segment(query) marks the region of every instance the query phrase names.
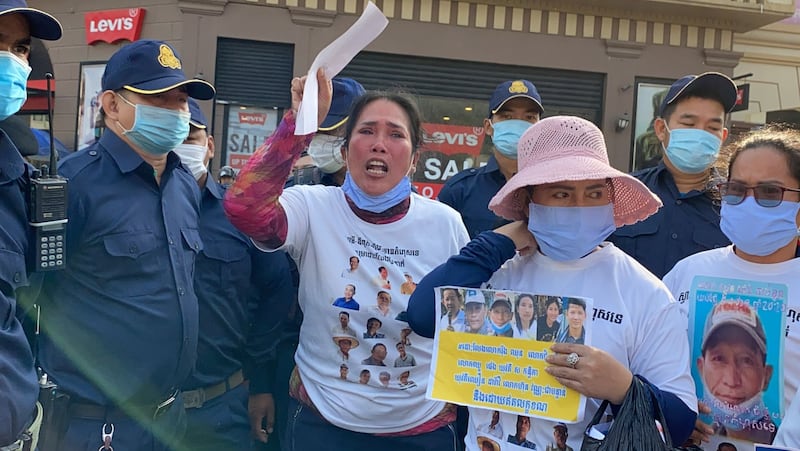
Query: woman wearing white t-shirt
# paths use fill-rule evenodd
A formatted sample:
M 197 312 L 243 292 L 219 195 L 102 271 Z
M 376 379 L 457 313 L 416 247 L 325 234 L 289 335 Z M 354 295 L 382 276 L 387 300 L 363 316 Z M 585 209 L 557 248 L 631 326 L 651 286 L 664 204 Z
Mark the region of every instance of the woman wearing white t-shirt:
M 551 347 L 546 371 L 562 384 L 587 396 L 585 415 L 581 422 L 569 425 L 568 446 L 580 450 L 584 429 L 604 399 L 621 405 L 635 374 L 648 380 L 665 415 L 672 440 L 680 444 L 692 431 L 697 403 L 689 368 L 689 348 L 680 311 L 664 284 L 633 259 L 604 240 L 618 227 L 640 221 L 654 213 L 662 204 L 640 181 L 609 166 L 603 135 L 595 125 L 578 117 L 554 116 L 531 126 L 519 139 L 519 170 L 490 202 L 490 208 L 497 214 L 515 222 L 482 234 L 420 281 L 408 307 L 409 324 L 420 336 L 434 335 L 433 287 L 451 285 L 519 291 L 562 298 L 593 299 L 593 308 L 613 313 L 610 320 L 599 317 L 591 323 L 592 345 L 557 343 Z M 503 450 L 521 449 L 510 442 L 522 442 L 543 450 L 552 440 L 552 431 L 557 422 L 536 418 L 530 422 L 530 431 L 500 445 Z M 478 426 L 489 422 L 492 411 L 471 407 L 466 449 L 477 450 Z M 507 431 L 519 430 L 516 415 L 501 413 L 502 427 Z
M 385 280 L 401 280 L 404 273 L 419 278 L 458 250 L 469 238 L 458 213 L 445 205 L 412 193 L 408 172 L 415 164 L 423 137 L 419 112 L 411 100 L 392 93 L 368 93 L 356 100 L 347 119 L 342 154 L 348 168 L 343 187 L 297 186 L 283 190 L 283 180 L 313 135 L 295 136 L 295 115 L 303 94 L 303 79 L 292 80 L 292 106 L 265 145 L 254 153 L 227 194 L 225 208 L 232 222 L 265 250 L 285 249 L 295 261 L 301 274 L 298 299 L 304 315 L 289 389 L 291 397 L 285 449 L 299 451 L 322 449 L 336 451 L 389 449 L 418 450 L 455 450 L 455 406 L 425 398 L 433 340 L 408 336 L 405 315 L 380 317 L 380 332 L 365 333 L 362 346 L 350 348 L 347 364 L 349 373 L 381 375 L 357 381 L 340 378 L 342 358 L 330 334 L 330 326 L 341 310 L 330 304 L 340 293 L 343 282 L 390 294 L 392 311 L 405 312 L 409 295 L 400 293 L 400 285 L 378 289 L 373 286 L 371 277 L 379 271 Z M 369 308 L 349 311 L 349 326 L 357 331 L 367 330 L 367 323 L 379 321 Z M 330 82 L 319 74 L 319 117 L 324 119 L 330 100 Z M 404 343 L 402 351 L 414 356 L 415 367 L 385 366 L 400 356 L 398 343 Z M 339 264 L 355 254 L 359 259 L 359 271 L 342 277 Z M 414 389 L 390 382 L 402 378 L 418 383 Z
M 728 247 L 701 252 L 681 260 L 664 278 L 665 283 L 688 313 L 689 306 L 686 302 L 696 275 L 785 285 L 784 307 L 788 314 L 782 363 L 784 380 L 779 382 L 777 372 L 761 370 L 761 374 L 772 374 L 760 383 L 764 388 L 746 393 L 739 378 L 733 382 L 721 378 L 718 387 L 707 387 L 710 402 L 700 406 L 701 412 L 710 414 L 714 424 L 708 424 L 698 419 L 692 439 L 696 444 L 708 440 L 711 435 L 726 435 L 726 441 L 736 442 L 737 446 L 752 446 L 744 439 L 763 435 L 764 429 L 758 426 L 763 416 L 762 408 L 742 409 L 742 405 L 755 406 L 763 405 L 762 393 L 771 382 L 783 383 L 783 409 L 786 410 L 800 383 L 800 331 L 795 323 L 800 305 L 800 261 L 798 249 L 798 236 L 800 228 L 800 132 L 771 127 L 749 133 L 733 144 L 728 169 L 728 180 L 719 186 L 722 202 L 720 228 L 734 245 Z M 726 409 L 735 391 L 745 398 L 731 409 Z M 739 386 L 725 388 L 729 393 L 721 394 L 722 387 L 732 384 Z M 767 430 L 767 436 L 774 436 L 775 430 Z M 759 368 L 766 363 L 758 361 Z

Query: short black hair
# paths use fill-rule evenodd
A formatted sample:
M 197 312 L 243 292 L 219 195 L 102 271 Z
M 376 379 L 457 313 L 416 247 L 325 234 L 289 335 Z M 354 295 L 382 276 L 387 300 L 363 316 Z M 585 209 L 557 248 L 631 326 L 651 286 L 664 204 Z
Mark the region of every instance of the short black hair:
M 568 310 L 570 305 L 575 305 L 581 307 L 585 312 L 587 307 L 585 300 L 578 298 L 570 297 L 568 298 L 567 299 L 567 304 L 566 309 Z

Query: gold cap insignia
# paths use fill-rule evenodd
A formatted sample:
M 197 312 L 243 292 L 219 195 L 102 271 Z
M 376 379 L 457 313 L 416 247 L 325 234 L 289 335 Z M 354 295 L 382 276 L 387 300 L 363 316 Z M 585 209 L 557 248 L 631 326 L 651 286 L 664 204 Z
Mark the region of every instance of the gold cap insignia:
M 508 93 L 519 94 L 524 94 L 528 92 L 528 89 L 522 81 L 518 80 L 512 82 L 508 90 L 510 92 Z
M 168 45 L 162 44 L 159 49 L 158 62 L 164 67 L 175 69 L 181 69 L 181 63 L 172 50 Z

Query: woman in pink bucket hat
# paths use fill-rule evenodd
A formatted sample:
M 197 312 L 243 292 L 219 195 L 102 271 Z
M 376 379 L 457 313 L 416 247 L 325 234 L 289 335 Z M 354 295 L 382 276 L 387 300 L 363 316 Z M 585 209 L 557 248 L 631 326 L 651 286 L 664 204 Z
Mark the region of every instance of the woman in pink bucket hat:
M 584 415 L 577 423 L 569 425 L 568 446 L 580 450 L 584 429 L 604 399 L 619 407 L 636 375 L 649 384 L 664 413 L 673 443 L 682 444 L 692 431 L 696 416 L 697 402 L 689 366 L 690 352 L 680 308 L 662 282 L 629 256 L 604 240 L 618 227 L 643 220 L 661 208 L 661 201 L 636 179 L 610 167 L 603 135 L 593 123 L 577 117 L 559 116 L 547 118 L 532 126 L 520 137 L 518 171 L 490 202 L 490 208 L 497 214 L 515 222 L 481 234 L 450 259 L 422 279 L 408 305 L 409 325 L 421 336 L 435 335 L 434 288 L 447 285 L 528 292 L 538 295 L 581 298 L 586 300 L 586 344 L 556 343 L 549 350 L 546 371 L 565 386 L 587 396 Z M 552 440 L 552 429 L 559 421 L 534 419 L 525 439 L 543 450 Z M 477 425 L 487 423 L 493 411 L 471 407 L 466 449 L 477 451 Z M 503 429 L 513 430 L 517 415 L 502 413 Z

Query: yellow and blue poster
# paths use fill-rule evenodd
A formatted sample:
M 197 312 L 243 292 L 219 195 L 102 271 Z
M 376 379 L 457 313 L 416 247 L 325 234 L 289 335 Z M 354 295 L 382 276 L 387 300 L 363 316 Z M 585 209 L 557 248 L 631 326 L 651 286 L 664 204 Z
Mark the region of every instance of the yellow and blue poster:
M 785 310 L 788 288 L 783 284 L 702 276 L 696 276 L 691 286 L 689 307 L 689 334 L 693 361 L 692 372 L 701 408 L 700 419 L 711 425 L 715 432 L 711 442 L 712 446 L 724 445 L 738 449 L 751 449 L 754 443 L 772 443 L 782 419 L 783 383 L 782 357 L 784 344 Z
M 431 376 L 427 394 L 429 398 L 475 407 L 531 416 L 568 423 L 580 422 L 584 417 L 585 397 L 576 391 L 567 388 L 545 372 L 546 358 L 554 341 L 591 345 L 591 321 L 587 321 L 587 311 L 591 311 L 592 301 L 586 298 L 550 296 L 509 291 L 453 287 L 440 287 L 436 289 L 438 322 L 435 337 Z

